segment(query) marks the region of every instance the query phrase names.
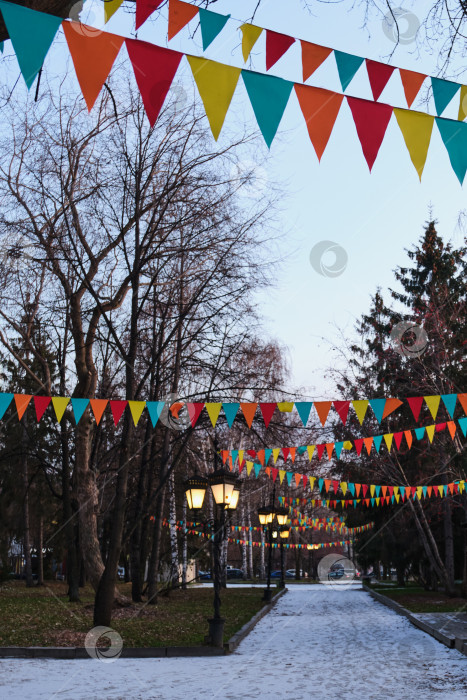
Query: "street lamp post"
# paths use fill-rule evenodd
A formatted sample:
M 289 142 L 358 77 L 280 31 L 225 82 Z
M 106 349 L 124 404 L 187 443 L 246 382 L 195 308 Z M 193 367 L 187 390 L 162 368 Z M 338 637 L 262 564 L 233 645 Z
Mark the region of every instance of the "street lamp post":
M 272 503 L 271 506 L 265 506 L 258 509 L 258 517 L 264 531 L 268 533 L 269 550 L 268 555 L 267 578 L 267 585 L 263 595 L 263 601 L 270 602 L 272 597 L 270 585 L 271 579 L 272 549 L 272 525 L 275 513 L 274 505 Z
M 219 509 L 221 515 L 214 520 L 213 555 L 214 614 L 209 621 L 209 633 L 206 641 L 213 646 L 222 647 L 225 619 L 221 617 L 220 611 L 221 603 L 220 592 L 222 584 L 221 559 L 221 547 L 225 534 L 226 511 L 233 512 L 237 506 L 240 490 L 240 486 L 236 477 L 224 469 L 216 469 L 206 478 L 197 475 L 185 481 L 185 491 L 189 508 L 195 510 L 195 517 L 201 511 L 207 487 L 210 486 L 215 503 L 215 508 Z M 215 449 L 215 466 L 216 468 L 217 451 Z M 207 521 L 200 521 L 206 525 Z

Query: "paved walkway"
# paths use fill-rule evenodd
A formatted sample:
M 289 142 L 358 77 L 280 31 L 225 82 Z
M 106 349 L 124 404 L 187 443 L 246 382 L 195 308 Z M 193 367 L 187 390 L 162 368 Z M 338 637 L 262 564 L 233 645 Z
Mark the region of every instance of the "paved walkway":
M 394 612 L 374 600 L 366 592 L 352 588 L 330 588 L 319 585 L 292 586 L 270 614 L 263 618 L 234 654 L 225 657 L 133 660 L 120 659 L 110 664 L 92 660 L 0 660 L 0 698 L 47 700 L 57 699 L 76 700 L 205 700 L 209 698 L 288 700 L 315 698 L 319 700 L 434 699 L 466 700 L 467 696 L 467 658 L 456 650 L 447 648 Z

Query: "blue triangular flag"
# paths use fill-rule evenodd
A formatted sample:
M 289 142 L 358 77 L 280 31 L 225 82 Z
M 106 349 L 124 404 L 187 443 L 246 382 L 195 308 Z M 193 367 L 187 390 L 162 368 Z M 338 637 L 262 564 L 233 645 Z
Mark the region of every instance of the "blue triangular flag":
M 374 507 L 375 499 L 376 498 L 371 498 L 371 503 L 372 507 Z
M 272 453 L 272 449 L 265 449 L 265 465 L 267 466 L 269 460 Z
M 453 418 L 455 408 L 457 400 L 457 394 L 446 394 L 440 396 L 445 406 L 447 411 L 451 418 Z
M 255 475 L 257 479 L 261 470 L 262 466 L 261 464 L 255 464 L 254 467 Z
M 458 419 L 459 426 L 461 429 L 464 436 L 466 436 L 467 428 L 467 417 L 463 417 Z
M 375 488 L 376 497 L 379 497 L 380 493 L 381 487 L 380 485 L 376 485 Z
M 78 424 L 87 407 L 89 403 L 89 399 L 77 398 L 71 398 L 72 407 L 76 424 Z
M 289 99 L 294 83 L 274 76 L 261 74 L 246 70 L 242 70 L 242 77 L 259 127 L 268 147 L 270 147 L 275 136 Z
M 293 476 L 292 472 L 287 472 L 286 475 L 287 481 L 289 486 L 291 485 L 292 477 Z
M 146 401 L 146 405 L 153 427 L 155 427 L 165 406 L 165 401 Z
M 379 453 L 379 451 L 383 437 L 382 435 L 377 435 L 373 437 L 373 443 L 375 447 L 377 453 Z
M 303 425 L 306 427 L 309 417 L 311 409 L 313 405 L 313 402 L 295 402 L 295 408 L 296 408 Z
M 378 399 L 371 399 L 369 402 L 372 408 L 378 423 L 381 423 L 386 403 L 386 398 L 380 398 Z
M 436 118 L 436 123 L 447 151 L 453 170 L 462 185 L 467 168 L 467 123 L 454 120 L 440 118 Z
M 231 428 L 237 414 L 240 404 L 238 403 L 223 403 L 222 406 L 223 410 L 226 417 L 229 428 Z
M 297 454 L 301 455 L 305 453 L 307 449 L 307 446 L 299 446 L 297 449 Z
M 433 94 L 437 115 L 440 116 L 449 103 L 459 90 L 461 86 L 460 84 L 442 79 L 432 77 L 431 79 Z
M 415 434 L 417 439 L 419 440 L 423 439 L 425 431 L 425 427 L 418 427 L 420 428 L 415 428 Z
M 13 393 L 0 393 L 0 420 L 2 419 L 6 411 L 10 404 L 13 399 L 14 395 Z
M 347 486 L 349 491 L 350 491 L 353 497 L 355 494 L 355 484 L 352 482 L 348 482 Z
M 342 86 L 342 90 L 345 91 L 364 60 L 364 58 L 350 54 L 335 50 L 334 53 L 340 80 Z
M 324 480 L 323 478 L 319 478 L 318 483 L 318 487 L 320 492 L 322 491 L 322 487 L 323 487 Z
M 0 9 L 22 73 L 22 74 L 29 89 L 42 66 L 47 53 L 62 22 L 63 18 L 35 11 L 17 4 L 7 2 L 0 0 Z
M 235 462 L 238 456 L 239 450 L 233 450 L 231 451 L 232 463 L 236 463 Z
M 198 9 L 200 23 L 203 47 L 205 51 L 212 42 L 222 30 L 231 15 L 225 15 L 217 13 L 201 8 Z
M 340 457 L 341 452 L 343 448 L 343 442 L 336 442 L 334 445 L 335 450 L 337 459 L 341 458 Z

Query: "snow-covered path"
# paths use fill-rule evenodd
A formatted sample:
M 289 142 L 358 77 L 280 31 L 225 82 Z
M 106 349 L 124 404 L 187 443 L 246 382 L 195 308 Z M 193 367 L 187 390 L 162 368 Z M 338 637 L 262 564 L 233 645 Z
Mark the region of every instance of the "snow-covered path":
M 289 591 L 230 656 L 208 658 L 138 659 L 119 659 L 112 664 L 91 660 L 0 660 L 0 698 L 47 700 L 57 699 L 74 700 L 184 700 L 258 698 L 297 700 L 311 698 L 322 700 L 351 699 L 367 700 L 448 698 L 454 700 L 467 699 L 467 658 L 455 650 L 450 650 L 410 624 L 407 620 L 376 602 L 365 592 L 352 588 L 330 588 L 320 585 L 290 586 Z

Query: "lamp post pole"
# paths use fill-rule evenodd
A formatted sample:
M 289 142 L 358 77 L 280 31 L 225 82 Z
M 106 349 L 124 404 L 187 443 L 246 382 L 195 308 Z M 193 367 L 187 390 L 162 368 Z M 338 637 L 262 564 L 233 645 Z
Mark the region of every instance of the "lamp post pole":
M 264 590 L 263 601 L 270 602 L 272 597 L 270 583 L 271 585 L 271 577 L 272 555 L 272 523 L 270 523 L 268 527 L 268 533 L 269 547 L 268 558 L 267 581 L 267 588 Z
M 220 596 L 221 586 L 221 546 L 224 538 L 225 518 L 225 508 L 221 506 L 221 511 L 220 518 L 215 520 L 215 528 L 213 542 L 213 571 L 214 579 L 213 583 L 214 587 L 214 613 L 213 618 L 209 619 L 209 641 L 213 646 L 222 647 L 223 643 L 223 635 L 225 619 L 221 617 L 220 612 L 221 600 Z
M 284 565 L 284 556 L 283 539 L 284 538 L 280 537 L 280 551 L 281 567 L 281 571 L 280 588 L 284 588 L 285 586 Z

